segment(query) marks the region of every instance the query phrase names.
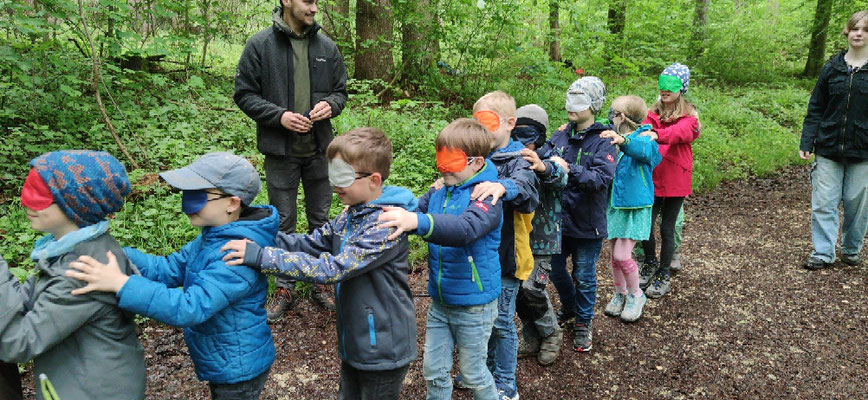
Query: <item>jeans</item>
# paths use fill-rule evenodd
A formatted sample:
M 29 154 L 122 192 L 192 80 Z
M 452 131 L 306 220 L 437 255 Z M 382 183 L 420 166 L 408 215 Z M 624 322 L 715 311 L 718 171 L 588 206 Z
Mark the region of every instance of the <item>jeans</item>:
M 392 370 L 380 371 L 369 371 L 357 369 L 342 361 L 340 373 L 340 381 L 338 397 L 339 400 L 398 400 L 404 379 L 409 369 L 409 364 Z
M 303 183 L 305 211 L 308 224 L 308 233 L 323 225 L 328 221 L 328 214 L 332 200 L 332 190 L 328 181 L 328 163 L 324 154 L 318 154 L 307 158 L 297 158 L 293 157 L 283 158 L 266 156 L 264 164 L 269 203 L 277 209 L 280 216 L 280 231 L 287 233 L 295 233 L 297 223 L 297 203 L 299 183 Z M 292 281 L 286 278 L 277 276 L 275 282 L 277 287 L 293 289 Z
M 596 265 L 602 246 L 602 239 L 581 239 L 562 236 L 562 253 L 552 257 L 552 268 L 551 279 L 557 290 L 563 308 L 574 313 L 577 321 L 588 323 L 593 319 L 597 285 Z M 568 256 L 572 257 L 573 270 L 571 278 L 566 269 L 566 261 Z
M 501 276 L 502 290 L 497 302 L 498 313 L 488 344 L 488 357 L 487 362 L 488 368 L 492 373 L 496 386 L 500 389 L 507 389 L 516 390 L 515 376 L 517 364 L 518 336 L 514 320 L 517 294 L 520 282 L 517 278 Z
M 656 197 L 652 209 L 652 220 L 651 233 L 649 239 L 642 242 L 645 261 L 657 261 L 656 248 L 655 227 L 658 216 L 660 217 L 660 224 L 661 248 L 659 261 L 661 274 L 669 275 L 669 269 L 675 250 L 675 233 L 676 221 L 682 207 L 684 201 L 684 197 Z
M 524 328 L 533 327 L 537 337 L 549 337 L 557 328 L 557 320 L 547 293 L 545 289 L 550 279 L 551 267 L 551 255 L 534 255 L 534 267 L 528 279 L 522 283 L 519 289 L 516 302 L 516 310 Z
M 212 400 L 258 400 L 267 380 L 270 372 L 270 368 L 258 376 L 246 381 L 239 382 L 231 384 L 217 384 L 209 382 L 208 386 L 210 391 Z
M 498 395 L 493 377 L 486 364 L 488 343 L 497 313 L 497 299 L 487 304 L 465 307 L 451 307 L 432 302 L 427 313 L 426 332 L 422 372 L 427 385 L 427 400 L 445 400 L 452 399 L 453 384 L 450 373 L 453 363 L 453 350 L 457 345 L 459 366 L 462 382 L 473 390 L 475 400 L 496 400 Z
M 841 250 L 843 254 L 860 254 L 868 225 L 868 160 L 857 163 L 841 162 L 817 156 L 811 170 L 812 196 L 811 228 L 814 251 L 812 255 L 830 263 L 835 260 L 835 246 L 837 241 L 839 226 L 838 206 L 843 202 L 843 217 Z

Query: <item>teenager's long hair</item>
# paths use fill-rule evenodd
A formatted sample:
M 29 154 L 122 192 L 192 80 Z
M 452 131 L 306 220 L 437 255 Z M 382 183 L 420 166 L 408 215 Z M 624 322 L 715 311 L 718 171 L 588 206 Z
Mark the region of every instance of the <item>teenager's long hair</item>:
M 670 110 L 666 110 L 664 104 L 660 98 L 658 97 L 657 101 L 651 107 L 650 111 L 660 116 L 660 121 L 663 123 L 673 122 L 678 119 L 685 116 L 692 116 L 698 118 L 698 113 L 695 106 L 687 101 L 684 97 L 683 93 L 679 93 L 677 101 L 674 108 Z

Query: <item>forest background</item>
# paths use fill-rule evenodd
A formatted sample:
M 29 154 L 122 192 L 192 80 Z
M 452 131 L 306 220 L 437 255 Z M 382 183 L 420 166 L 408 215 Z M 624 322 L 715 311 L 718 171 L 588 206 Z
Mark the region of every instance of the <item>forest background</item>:
M 701 136 L 694 144 L 694 191 L 715 188 L 721 181 L 771 173 L 799 161 L 796 155 L 802 120 L 818 70 L 829 57 L 847 47 L 840 30 L 851 13 L 868 7 L 867 0 L 547 0 L 320 0 L 317 18 L 327 34 L 338 43 L 348 68 L 349 105 L 334 122 L 338 133 L 362 126 L 381 127 L 393 141 L 395 155 L 390 182 L 423 193 L 435 177 L 433 138 L 451 119 L 468 116 L 475 98 L 497 88 L 512 94 L 520 105 L 536 102 L 550 112 L 550 133 L 566 119 L 564 96 L 567 86 L 580 75 L 599 76 L 608 87 L 607 105 L 618 95 L 636 94 L 650 104 L 657 98 L 656 77 L 667 65 L 677 61 L 692 67 L 688 99 L 697 105 L 703 126 Z M 0 253 L 23 279 L 33 268 L 28 253 L 41 233 L 31 230 L 18 197 L 30 160 L 44 152 L 61 149 L 102 149 L 116 155 L 126 166 L 135 189 L 112 222 L 112 231 L 121 243 L 161 255 L 175 251 L 198 234 L 180 210 L 180 195 L 158 181 L 155 173 L 182 166 L 209 151 L 230 151 L 248 158 L 261 170 L 262 158 L 255 146 L 255 124 L 232 103 L 234 69 L 246 39 L 269 25 L 276 0 L 0 0 Z M 413 264 L 424 261 L 425 247 L 414 238 Z M 264 192 L 257 202 L 267 203 Z M 341 208 L 335 200 L 333 214 Z

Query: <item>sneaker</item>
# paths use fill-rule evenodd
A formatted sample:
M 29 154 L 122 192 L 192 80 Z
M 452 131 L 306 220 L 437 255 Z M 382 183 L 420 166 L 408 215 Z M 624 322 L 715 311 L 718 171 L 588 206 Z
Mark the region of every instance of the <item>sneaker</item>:
M 459 389 L 471 389 L 470 387 L 463 383 L 462 376 L 460 373 L 454 377 L 453 380 L 453 387 Z
M 633 322 L 638 320 L 642 314 L 643 308 L 647 301 L 647 296 L 643 292 L 638 298 L 632 294 L 626 296 L 626 301 L 623 310 L 620 315 L 621 320 L 625 322 Z
M 541 339 L 535 332 L 529 332 L 534 329 L 532 328 L 527 329 L 523 327 L 521 336 L 519 338 L 517 358 L 524 358 L 537 355 L 540 351 Z
M 539 349 L 539 353 L 537 357 L 538 362 L 543 365 L 550 365 L 555 361 L 559 354 L 563 338 L 563 329 L 557 327 L 556 330 L 548 336 L 542 339 Z
M 664 275 L 664 274 L 658 272 L 652 279 L 650 284 L 645 290 L 645 294 L 650 298 L 656 299 L 661 297 L 667 294 L 670 290 L 670 278 L 669 274 Z
M 336 311 L 336 305 L 334 295 L 330 288 L 326 286 L 322 285 L 314 285 L 311 294 L 311 298 L 314 302 L 322 307 L 327 310 L 332 312 Z
M 682 267 L 679 253 L 674 253 L 670 265 L 670 273 L 673 274 L 678 273 L 681 269 Z
M 613 317 L 617 317 L 620 316 L 625 305 L 625 301 L 627 296 L 625 294 L 616 292 L 614 296 L 606 306 L 604 312 L 605 315 Z
M 271 300 L 266 306 L 267 316 L 267 321 L 271 323 L 280 320 L 288 310 L 294 306 L 295 299 L 291 290 L 287 288 L 277 288 Z
M 498 399 L 501 400 L 519 400 L 519 395 L 517 391 L 508 389 L 504 389 L 498 388 Z
M 861 264 L 861 259 L 859 254 L 842 254 L 841 257 L 841 261 L 848 265 L 852 266 L 856 266 Z
M 651 262 L 643 262 L 642 266 L 639 272 L 639 285 L 641 289 L 647 288 L 650 283 L 651 279 L 656 273 L 659 268 L 659 265 L 657 261 Z
M 575 318 L 575 314 L 571 311 L 566 311 L 562 308 L 556 311 L 556 317 L 559 325 L 564 326 L 568 323 Z
M 589 324 L 581 322 L 576 322 L 574 326 L 574 350 L 578 352 L 587 352 L 591 350 L 592 346 L 592 330 Z
M 804 268 L 810 270 L 817 270 L 831 267 L 832 263 L 829 263 L 824 261 L 818 257 L 812 255 L 803 265 Z M 843 256 L 842 259 L 843 261 Z

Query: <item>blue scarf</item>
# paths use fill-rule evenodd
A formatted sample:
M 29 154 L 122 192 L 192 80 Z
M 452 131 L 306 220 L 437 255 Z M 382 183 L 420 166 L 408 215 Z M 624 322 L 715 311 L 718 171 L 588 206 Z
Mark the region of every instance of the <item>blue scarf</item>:
M 101 235 L 107 231 L 109 227 L 109 223 L 106 219 L 94 224 L 90 225 L 69 233 L 65 235 L 58 240 L 51 234 L 46 235 L 36 241 L 30 256 L 34 261 L 46 260 L 55 257 L 68 253 L 73 247 L 82 242 L 92 239 Z

